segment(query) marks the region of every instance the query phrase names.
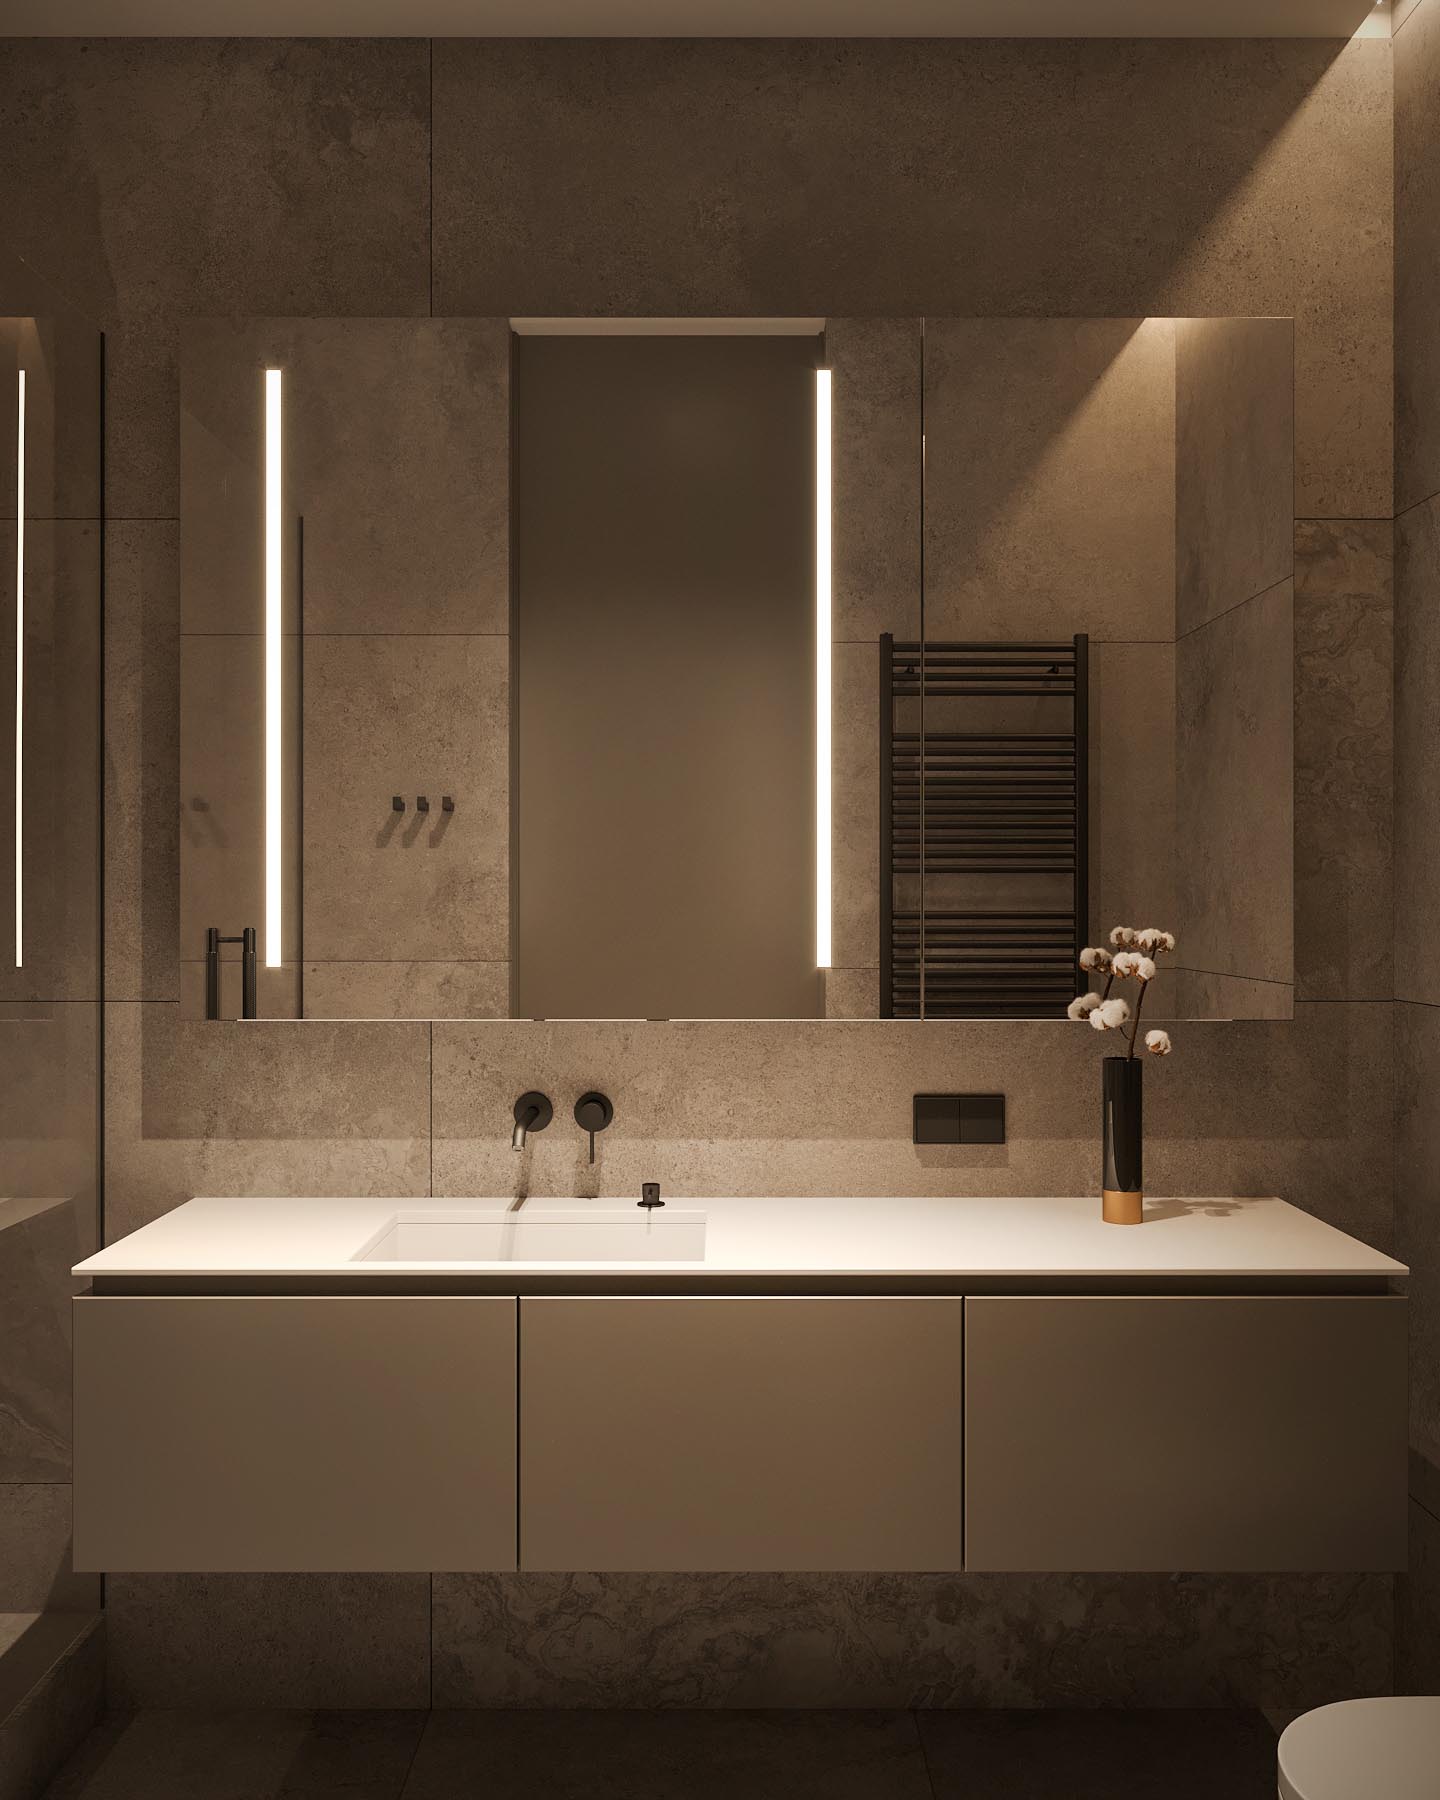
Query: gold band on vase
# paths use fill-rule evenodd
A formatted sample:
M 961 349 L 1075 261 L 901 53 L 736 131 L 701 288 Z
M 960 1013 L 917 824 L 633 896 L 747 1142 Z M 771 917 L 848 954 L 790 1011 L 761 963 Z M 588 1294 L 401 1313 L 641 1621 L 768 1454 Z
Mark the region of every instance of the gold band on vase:
M 1104 1222 L 1121 1225 L 1139 1225 L 1143 1218 L 1143 1192 L 1102 1189 L 1102 1215 Z

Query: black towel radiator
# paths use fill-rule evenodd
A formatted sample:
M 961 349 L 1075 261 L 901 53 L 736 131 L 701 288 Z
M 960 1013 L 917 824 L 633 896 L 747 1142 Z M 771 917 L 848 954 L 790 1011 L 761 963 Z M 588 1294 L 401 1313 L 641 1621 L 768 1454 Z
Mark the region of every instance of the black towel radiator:
M 880 638 L 880 1014 L 892 1018 L 1059 1017 L 1083 987 L 1077 961 L 1088 934 L 1088 636 L 1053 643 L 907 642 Z M 989 887 L 1038 887 L 1050 904 L 976 903 L 963 908 L 930 905 L 926 889 L 943 877 L 965 877 L 967 899 Z M 1069 729 L 1025 729 L 1014 702 L 1067 701 L 1042 723 Z

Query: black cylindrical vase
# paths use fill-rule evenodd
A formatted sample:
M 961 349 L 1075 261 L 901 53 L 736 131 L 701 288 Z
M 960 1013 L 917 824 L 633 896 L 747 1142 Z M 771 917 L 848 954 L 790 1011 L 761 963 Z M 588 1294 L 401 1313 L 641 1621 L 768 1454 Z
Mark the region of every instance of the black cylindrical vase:
M 1105 1222 L 1120 1224 L 1140 1224 L 1143 1217 L 1143 1122 L 1142 1117 L 1143 1061 L 1130 1056 L 1106 1056 L 1102 1063 L 1103 1171 L 1102 1184 L 1102 1212 Z

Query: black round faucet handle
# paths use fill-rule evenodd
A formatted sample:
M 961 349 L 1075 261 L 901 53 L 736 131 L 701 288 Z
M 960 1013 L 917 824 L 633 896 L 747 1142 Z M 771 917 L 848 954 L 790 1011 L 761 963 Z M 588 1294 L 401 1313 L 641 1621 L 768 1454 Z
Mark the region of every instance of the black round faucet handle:
M 581 1129 L 591 1134 L 605 1129 L 612 1122 L 614 1114 L 613 1105 L 605 1095 L 595 1091 L 591 1091 L 582 1095 L 576 1103 L 573 1116 Z
M 535 1089 L 521 1095 L 514 1104 L 513 1115 L 516 1122 L 531 1132 L 542 1130 L 550 1123 L 553 1116 L 553 1108 L 547 1096 Z

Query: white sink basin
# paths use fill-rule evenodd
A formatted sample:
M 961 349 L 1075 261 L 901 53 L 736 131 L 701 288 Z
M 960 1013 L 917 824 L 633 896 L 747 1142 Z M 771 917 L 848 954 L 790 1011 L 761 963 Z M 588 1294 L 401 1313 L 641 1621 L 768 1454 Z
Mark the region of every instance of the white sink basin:
M 417 1263 L 444 1262 L 486 1263 L 703 1262 L 706 1218 L 704 1212 L 664 1207 L 648 1211 L 634 1205 L 628 1209 L 470 1215 L 414 1210 L 396 1213 L 351 1260 Z

